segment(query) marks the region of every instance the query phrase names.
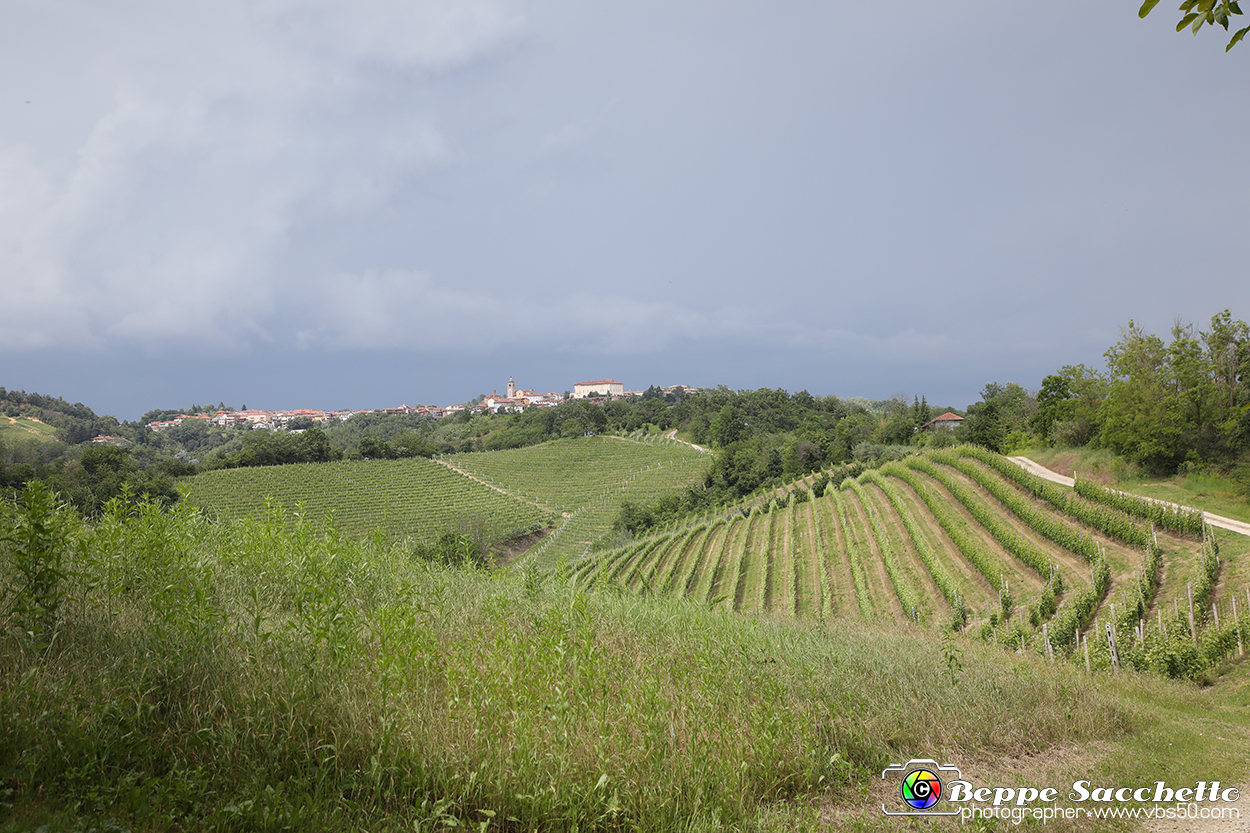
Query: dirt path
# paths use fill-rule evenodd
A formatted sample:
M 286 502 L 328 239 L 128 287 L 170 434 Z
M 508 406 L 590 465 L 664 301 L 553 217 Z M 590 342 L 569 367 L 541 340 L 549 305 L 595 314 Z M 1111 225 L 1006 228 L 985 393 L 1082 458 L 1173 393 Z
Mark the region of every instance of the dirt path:
M 1019 456 L 1006 458 L 1028 471 L 1050 481 L 1073 488 L 1075 482 L 1073 478 L 1060 475 L 1028 458 Z M 1250 536 L 1250 523 L 1243 522 L 1204 511 L 1204 516 L 1207 522 L 1213 526 L 1235 532 L 1244 535 Z M 1145 499 L 1171 506 L 1176 506 L 1177 504 L 1152 498 Z
M 667 438 L 685 444 L 698 451 L 710 454 L 709 449 L 677 438 L 677 429 L 672 429 L 664 435 Z

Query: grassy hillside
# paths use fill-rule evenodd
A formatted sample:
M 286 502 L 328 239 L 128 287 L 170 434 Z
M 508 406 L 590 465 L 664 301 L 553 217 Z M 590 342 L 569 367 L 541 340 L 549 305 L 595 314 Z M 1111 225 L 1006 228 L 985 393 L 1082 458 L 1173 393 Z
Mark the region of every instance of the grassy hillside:
M 0 415 L 0 441 L 6 444 L 23 441 L 50 441 L 55 439 L 56 428 L 35 418 L 20 416 L 15 417 Z
M 882 768 L 918 756 L 952 762 L 977 784 L 1063 786 L 1078 778 L 1132 784 L 1203 779 L 1242 784 L 1250 724 L 1244 685 L 1207 692 L 1149 675 L 1091 673 L 911 625 L 880 627 L 848 617 L 825 623 L 741 616 L 687 602 L 589 592 L 532 572 L 456 570 L 412 560 L 406 547 L 377 539 L 354 542 L 295 516 L 211 524 L 193 507 L 115 506 L 94 527 L 37 499 L 25 511 L 0 505 L 0 531 L 25 543 L 0 548 L 6 618 L 0 621 L 0 829 L 217 830 L 427 830 L 782 831 L 823 829 L 899 829 L 879 808 L 897 800 L 897 784 L 882 781 Z M 1047 829 L 1107 830 L 1108 824 L 1084 819 Z M 762 525 L 746 535 L 762 545 Z
M 319 519 L 331 512 L 337 525 L 350 536 L 362 537 L 376 531 L 386 535 L 430 539 L 448 528 L 494 541 L 549 526 L 555 513 L 552 508 L 501 492 L 424 457 L 397 460 L 315 463 L 209 471 L 186 480 L 186 502 L 216 516 L 231 520 L 264 513 L 266 501 L 272 499 L 291 509 L 301 504 L 307 516 Z
M 522 498 L 540 501 L 561 511 L 561 517 L 554 531 L 529 556 L 543 568 L 582 555 L 608 534 L 624 500 L 647 503 L 666 493 L 701 483 L 712 458 L 686 444 L 662 438 L 645 441 L 609 436 L 559 440 L 523 449 L 455 455 L 445 461 L 454 468 Z
M 517 450 L 460 454 L 432 461 L 423 458 L 291 465 L 209 471 L 186 480 L 188 502 L 214 515 L 234 520 L 263 511 L 269 497 L 292 509 L 301 502 L 309 517 L 320 518 L 330 511 L 343 532 L 358 537 L 378 530 L 387 535 L 429 539 L 447 528 L 495 540 L 542 527 L 553 527 L 534 555 L 546 567 L 579 554 L 607 534 L 623 500 L 650 501 L 667 492 L 700 483 L 711 457 L 685 444 L 657 437 L 649 442 L 610 436 L 558 440 Z
M 797 619 L 822 619 L 832 616 L 912 624 L 934 630 L 956 627 L 992 641 L 1045 654 L 1047 637 L 1059 655 L 1084 663 L 1083 638 L 1088 637 L 1093 666 L 1112 663 L 1100 622 L 1115 622 L 1121 658 L 1127 663 L 1193 676 L 1218 664 L 1236 648 L 1236 626 L 1249 642 L 1250 539 L 1231 533 L 1203 531 L 1195 513 L 1140 518 L 1033 478 L 1002 458 L 965 448 L 930 452 L 852 479 L 816 498 L 802 486 L 762 508 L 758 503 L 575 561 L 572 574 L 583 587 L 622 587 L 636 593 L 688 599 L 709 607 Z M 1189 627 L 1188 598 L 1195 596 L 1196 642 Z

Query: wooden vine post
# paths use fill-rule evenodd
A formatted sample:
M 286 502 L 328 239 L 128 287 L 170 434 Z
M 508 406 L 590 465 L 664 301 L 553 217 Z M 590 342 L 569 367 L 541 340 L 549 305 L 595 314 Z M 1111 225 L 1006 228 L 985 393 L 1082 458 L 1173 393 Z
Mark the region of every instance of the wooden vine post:
M 1188 604 L 1189 602 L 1188 613 L 1188 618 L 1192 639 L 1196 648 L 1198 643 L 1198 639 L 1196 631 L 1193 601 L 1192 583 L 1187 582 Z
M 1112 663 L 1114 672 L 1118 673 L 1119 669 L 1119 660 L 1114 623 L 1109 621 L 1106 625 L 1106 632 Z
M 1240 623 L 1236 606 L 1236 597 L 1234 593 L 1231 597 L 1232 615 L 1237 636 L 1238 644 L 1238 653 L 1239 657 L 1244 657 L 1243 636 L 1242 638 Z

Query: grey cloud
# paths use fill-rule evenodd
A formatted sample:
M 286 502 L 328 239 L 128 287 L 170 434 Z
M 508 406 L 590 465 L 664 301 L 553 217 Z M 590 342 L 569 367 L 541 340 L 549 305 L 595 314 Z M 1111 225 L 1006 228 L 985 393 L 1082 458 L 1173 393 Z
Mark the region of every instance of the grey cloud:
M 421 350 L 454 347 L 476 352 L 497 349 L 573 349 L 612 354 L 631 354 L 657 352 L 681 340 L 731 336 L 740 332 L 730 318 L 714 324 L 717 317 L 664 301 L 640 301 L 624 297 L 578 292 L 566 298 L 549 299 L 516 292 L 505 294 L 439 285 L 430 275 L 400 269 L 358 274 L 337 274 L 306 284 L 300 292 L 300 318 L 307 324 L 294 335 L 299 348 L 318 346 L 336 350 L 389 349 Z
M 23 146 L 0 147 L 0 268 L 7 303 L 0 315 L 0 337 L 29 349 L 64 343 L 218 341 L 269 337 L 258 321 L 281 307 L 283 297 L 299 286 L 300 276 L 285 274 L 281 262 L 293 234 L 308 223 L 376 210 L 406 178 L 447 160 L 448 144 L 427 115 L 401 107 L 379 111 L 362 101 L 378 65 L 444 72 L 498 46 L 516 33 L 524 20 L 504 3 L 248 3 L 236 2 L 150 9 L 130 6 L 137 33 L 131 58 L 102 68 L 115 71 L 113 100 L 65 171 L 65 158 L 43 157 Z
M 1201 321 L 1228 305 L 1243 319 L 1246 206 L 1235 171 L 1194 162 L 1193 146 L 1241 131 L 1239 48 L 1226 57 L 1214 39 L 1177 37 L 1163 18 L 1139 21 L 1128 7 L 1067 0 L 1031 7 L 977 0 L 938 4 L 907 0 L 883 23 L 879 9 L 843 3 L 766 4 L 733 0 L 600 4 L 571 0 L 273 0 L 171 3 L 51 1 L 13 4 L 0 35 L 0 341 L 6 366 L 77 366 L 70 355 L 232 355 L 235 361 L 197 365 L 231 380 L 248 361 L 287 352 L 286 383 L 317 365 L 403 353 L 443 390 L 469 383 L 457 374 L 526 356 L 579 373 L 608 356 L 657 373 L 673 365 L 692 383 L 809 387 L 807 374 L 878 397 L 929 378 L 971 393 L 1013 364 L 1038 374 L 1073 361 L 1095 362 L 1129 316 L 1165 329 L 1174 316 Z M 52 390 L 87 401 L 99 374 L 81 375 L 84 391 Z M 394 375 L 378 372 L 369 384 L 391 386 Z

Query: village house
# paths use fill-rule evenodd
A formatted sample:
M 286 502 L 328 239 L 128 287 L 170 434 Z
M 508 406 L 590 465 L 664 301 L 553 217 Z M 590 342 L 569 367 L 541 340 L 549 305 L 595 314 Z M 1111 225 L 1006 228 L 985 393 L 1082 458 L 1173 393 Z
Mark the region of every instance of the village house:
M 948 411 L 921 426 L 921 431 L 956 431 L 963 423 L 965 418 Z
M 183 413 L 170 420 L 160 421 L 154 421 L 148 424 L 149 428 L 154 431 L 161 431 L 181 424 L 187 420 L 197 420 L 210 421 L 212 418 L 207 414 L 202 413 L 190 415 Z
M 562 396 L 553 392 L 540 394 L 531 389 L 517 389 L 514 378 L 510 377 L 507 383 L 505 396 L 500 396 L 496 389 L 484 399 L 483 404 L 488 411 L 495 412 L 506 410 L 521 411 L 529 407 L 550 407 L 562 401 Z

